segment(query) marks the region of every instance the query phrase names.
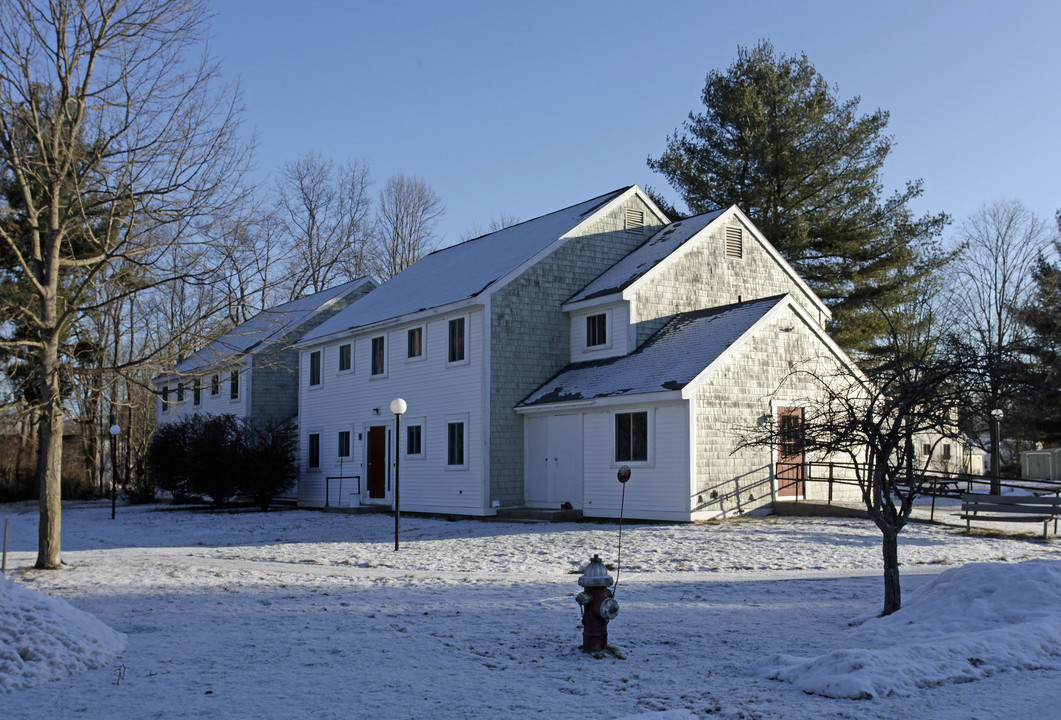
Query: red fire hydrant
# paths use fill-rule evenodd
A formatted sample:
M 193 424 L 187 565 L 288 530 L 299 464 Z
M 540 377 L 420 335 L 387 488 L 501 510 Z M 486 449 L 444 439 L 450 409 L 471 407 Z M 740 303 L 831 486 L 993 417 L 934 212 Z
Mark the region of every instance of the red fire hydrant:
M 583 642 L 582 648 L 584 652 L 597 652 L 605 649 L 608 641 L 607 624 L 618 615 L 619 606 L 610 589 L 614 579 L 607 572 L 602 560 L 595 553 L 577 583 L 585 589 L 576 596 L 576 601 L 582 608 Z

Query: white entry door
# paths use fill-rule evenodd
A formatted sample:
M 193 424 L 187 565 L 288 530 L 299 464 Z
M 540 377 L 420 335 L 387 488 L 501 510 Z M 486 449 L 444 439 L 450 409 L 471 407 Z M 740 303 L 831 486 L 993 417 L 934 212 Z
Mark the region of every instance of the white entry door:
M 583 504 L 582 474 L 583 470 L 582 435 L 582 418 L 580 414 L 539 417 L 529 417 L 525 419 L 525 492 L 526 502 L 529 507 L 558 508 L 569 502 L 572 508 L 581 509 Z

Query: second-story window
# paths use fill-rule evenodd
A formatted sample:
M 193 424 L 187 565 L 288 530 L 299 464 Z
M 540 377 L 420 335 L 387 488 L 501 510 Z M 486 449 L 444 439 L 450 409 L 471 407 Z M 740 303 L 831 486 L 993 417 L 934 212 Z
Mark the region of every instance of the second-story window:
M 321 351 L 314 351 L 310 353 L 309 380 L 309 386 L 315 386 L 320 385 L 321 381 Z
M 239 370 L 232 370 L 230 377 L 230 399 L 235 400 L 239 399 Z
M 179 382 L 177 388 L 177 402 L 183 402 L 184 398 L 184 382 Z
M 599 314 L 591 315 L 586 317 L 586 327 L 587 347 L 599 346 L 607 344 L 607 317 L 604 312 Z
M 449 339 L 448 362 L 459 362 L 464 360 L 466 355 L 465 342 L 465 318 L 461 317 L 449 321 Z
M 385 338 L 381 336 L 372 338 L 371 345 L 371 375 L 381 375 L 385 374 Z
M 352 348 L 351 344 L 345 344 L 340 346 L 339 345 L 338 362 L 338 368 L 339 372 L 349 371 L 352 367 Z
M 201 378 L 195 378 L 193 382 L 193 404 L 198 407 L 201 403 Z
M 213 396 L 219 395 L 220 391 L 220 376 L 215 374 L 216 375 L 212 375 L 211 382 L 210 394 Z
M 416 327 L 408 330 L 407 341 L 407 358 L 417 358 L 422 356 L 423 352 L 423 327 Z

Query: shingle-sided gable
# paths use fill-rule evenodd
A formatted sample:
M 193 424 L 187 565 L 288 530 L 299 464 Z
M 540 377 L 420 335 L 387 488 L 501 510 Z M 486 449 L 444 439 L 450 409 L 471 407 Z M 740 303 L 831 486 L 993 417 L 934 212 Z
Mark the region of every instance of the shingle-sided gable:
M 632 354 L 619 357 L 570 365 L 527 397 L 519 406 L 524 407 L 598 398 L 681 390 L 745 335 L 774 308 L 785 301 L 784 295 L 729 306 L 681 314 L 671 320 Z
M 546 249 L 584 222 L 600 209 L 630 189 L 623 188 L 579 204 L 430 254 L 386 282 L 358 303 L 332 318 L 307 335 L 303 342 L 308 343 L 334 334 L 475 297 Z

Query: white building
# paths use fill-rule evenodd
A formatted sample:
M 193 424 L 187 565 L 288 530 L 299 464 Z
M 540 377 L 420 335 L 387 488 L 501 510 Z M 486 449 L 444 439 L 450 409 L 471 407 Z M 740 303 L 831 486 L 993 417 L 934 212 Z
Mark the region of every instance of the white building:
M 622 464 L 633 468 L 624 506 L 626 517 L 679 520 L 721 516 L 763 508 L 781 496 L 804 496 L 802 451 L 797 448 L 735 450 L 735 428 L 764 419 L 789 424 L 798 438 L 807 397 L 816 390 L 784 383 L 792 361 L 811 359 L 848 370 L 854 367 L 824 331 L 830 312 L 737 207 L 672 223 L 636 185 L 431 254 L 305 335 L 301 342 L 299 411 L 302 454 L 299 502 L 303 506 L 394 504 L 395 422 L 389 403 L 400 396 L 409 403 L 401 431 L 401 504 L 402 510 L 483 516 L 509 508 L 574 508 L 589 516 L 617 516 L 621 488 L 614 476 Z M 778 485 L 779 470 L 793 481 Z

